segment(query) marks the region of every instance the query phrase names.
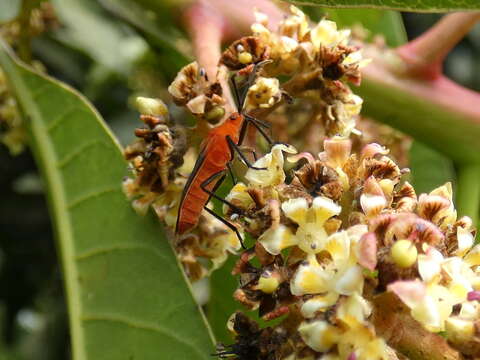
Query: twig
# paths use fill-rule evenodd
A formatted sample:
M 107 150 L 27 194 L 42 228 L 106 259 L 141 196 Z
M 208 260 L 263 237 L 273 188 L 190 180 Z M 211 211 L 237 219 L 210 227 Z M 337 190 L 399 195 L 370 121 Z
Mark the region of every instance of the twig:
M 453 48 L 471 29 L 480 19 L 480 12 L 461 12 L 448 15 L 444 17 L 437 23 L 427 31 L 416 39 L 398 48 L 397 52 L 407 65 L 406 71 L 411 75 L 417 76 L 421 76 L 426 79 L 435 79 L 441 76 L 442 72 L 442 64 L 445 57 Z

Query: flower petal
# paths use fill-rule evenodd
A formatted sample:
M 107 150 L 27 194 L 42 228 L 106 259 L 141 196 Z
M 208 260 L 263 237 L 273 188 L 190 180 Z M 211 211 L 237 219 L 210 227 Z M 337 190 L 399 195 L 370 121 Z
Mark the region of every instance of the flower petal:
M 325 352 L 329 350 L 332 346 L 338 342 L 338 340 L 341 335 L 340 330 L 325 321 L 314 321 L 312 322 L 305 322 L 301 323 L 298 329 L 300 335 L 305 343 L 310 347 L 316 351 L 321 352 Z
M 300 225 L 306 224 L 307 220 L 308 204 L 306 198 L 294 198 L 296 199 L 291 199 L 283 203 L 281 207 L 286 216 L 293 221 Z
M 292 146 L 281 144 L 273 145 L 271 152 L 256 161 L 252 166 L 259 168 L 268 168 L 265 170 L 248 169 L 245 177 L 249 182 L 252 185 L 264 187 L 278 185 L 284 182 L 285 178 L 285 174 L 283 170 L 284 160 L 282 151 L 292 154 L 297 153 L 296 149 Z
M 300 265 L 291 281 L 290 287 L 292 294 L 299 296 L 306 294 L 315 294 L 324 292 L 328 290 L 328 282 L 331 278 L 332 274 L 327 273 L 318 263 L 314 255 L 308 255 L 308 259 Z
M 269 253 L 273 255 L 279 255 L 282 250 L 291 246 L 296 245 L 298 241 L 289 228 L 282 224 L 275 228 L 270 228 L 261 235 L 258 240 Z
M 334 201 L 326 197 L 320 196 L 313 199 L 312 207 L 315 212 L 316 222 L 318 225 L 322 225 L 331 217 L 340 214 L 341 210 L 341 206 L 337 205 Z
M 340 295 L 334 292 L 330 292 L 325 295 L 318 295 L 308 300 L 302 305 L 301 310 L 302 314 L 307 318 L 313 318 L 318 311 L 322 311 L 335 304 Z
M 364 279 L 362 270 L 360 266 L 355 265 L 350 267 L 340 276 L 336 280 L 335 286 L 335 290 L 339 293 L 343 295 L 350 295 L 356 292 L 362 292 L 363 289 Z

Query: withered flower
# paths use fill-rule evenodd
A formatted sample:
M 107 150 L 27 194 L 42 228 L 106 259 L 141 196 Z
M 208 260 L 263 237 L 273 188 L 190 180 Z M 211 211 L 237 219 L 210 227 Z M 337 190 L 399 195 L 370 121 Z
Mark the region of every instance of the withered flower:
M 220 83 L 215 79 L 210 80 L 204 70 L 199 68 L 197 62 L 192 62 L 184 67 L 178 74 L 168 89 L 174 100 L 177 105 L 184 105 L 193 115 L 207 117 L 212 114 L 220 118 L 224 115 L 225 111 L 219 111 L 216 109 L 222 109 L 225 102 L 222 96 L 223 92 Z
M 220 63 L 226 65 L 231 70 L 238 70 L 250 64 L 256 64 L 269 58 L 269 46 L 263 42 L 258 38 L 254 36 L 246 36 L 232 43 L 222 54 L 220 61 Z

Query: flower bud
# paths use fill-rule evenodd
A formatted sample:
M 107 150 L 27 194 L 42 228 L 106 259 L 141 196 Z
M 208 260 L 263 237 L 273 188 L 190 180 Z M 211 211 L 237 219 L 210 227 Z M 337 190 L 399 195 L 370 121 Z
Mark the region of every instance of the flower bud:
M 252 62 L 253 58 L 252 54 L 248 52 L 244 51 L 245 52 L 241 52 L 238 56 L 238 59 L 240 63 L 244 64 L 248 64 Z
M 417 258 L 417 250 L 415 246 L 411 241 L 407 240 L 399 240 L 392 246 L 391 251 L 391 256 L 396 265 L 403 268 L 407 268 L 411 266 L 416 262 Z
M 142 97 L 137 97 L 135 101 L 136 108 L 140 113 L 144 115 L 157 116 L 166 116 L 168 113 L 168 109 L 161 99 Z
M 221 106 L 217 106 L 213 108 L 205 114 L 205 118 L 209 123 L 216 124 L 225 114 L 225 109 Z
M 273 294 L 271 293 L 275 292 L 279 285 L 279 281 L 276 276 L 273 275 L 275 274 L 268 273 L 264 274 L 259 278 L 258 283 L 256 289 L 268 294 Z

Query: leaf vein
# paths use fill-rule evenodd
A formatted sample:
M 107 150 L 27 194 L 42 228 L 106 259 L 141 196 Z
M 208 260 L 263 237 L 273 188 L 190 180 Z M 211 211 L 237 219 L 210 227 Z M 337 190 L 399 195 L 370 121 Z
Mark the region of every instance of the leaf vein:
M 147 322 L 143 321 L 135 320 L 119 315 L 115 314 L 107 314 L 87 314 L 82 316 L 81 320 L 85 322 L 109 322 L 121 324 L 131 328 L 155 332 L 172 339 L 179 343 L 191 348 L 195 353 L 199 355 L 199 358 L 205 358 L 205 354 L 198 350 L 194 343 L 189 342 L 184 339 L 177 336 L 175 334 L 171 329 L 166 328 L 162 326 L 158 323 Z
M 68 119 L 67 115 L 68 115 L 79 109 L 75 106 L 69 108 L 48 123 L 46 127 L 46 131 L 49 133 L 51 132 L 57 127 L 66 119 Z
M 61 169 L 69 163 L 76 157 L 81 154 L 87 149 L 96 145 L 105 145 L 103 146 L 108 147 L 108 145 L 103 141 L 99 139 L 95 139 L 85 143 L 77 147 L 74 151 L 67 155 L 57 162 L 57 168 Z
M 157 255 L 161 258 L 170 262 L 170 258 L 169 258 L 158 249 L 154 247 L 149 245 L 131 244 L 118 244 L 118 245 L 106 247 L 101 247 L 93 249 L 88 250 L 75 256 L 75 259 L 78 261 L 89 259 L 89 258 L 117 251 L 125 251 L 130 250 L 147 251 L 153 253 Z
M 40 95 L 44 93 L 45 89 L 49 88 L 51 86 L 48 84 L 43 84 L 38 88 L 36 89 L 31 91 L 31 95 L 32 99 L 37 100 Z
M 111 187 L 96 191 L 88 193 L 73 200 L 67 204 L 67 209 L 69 210 L 90 199 L 97 197 L 102 196 L 109 193 L 115 192 L 120 190 L 119 186 L 113 186 L 115 187 Z

